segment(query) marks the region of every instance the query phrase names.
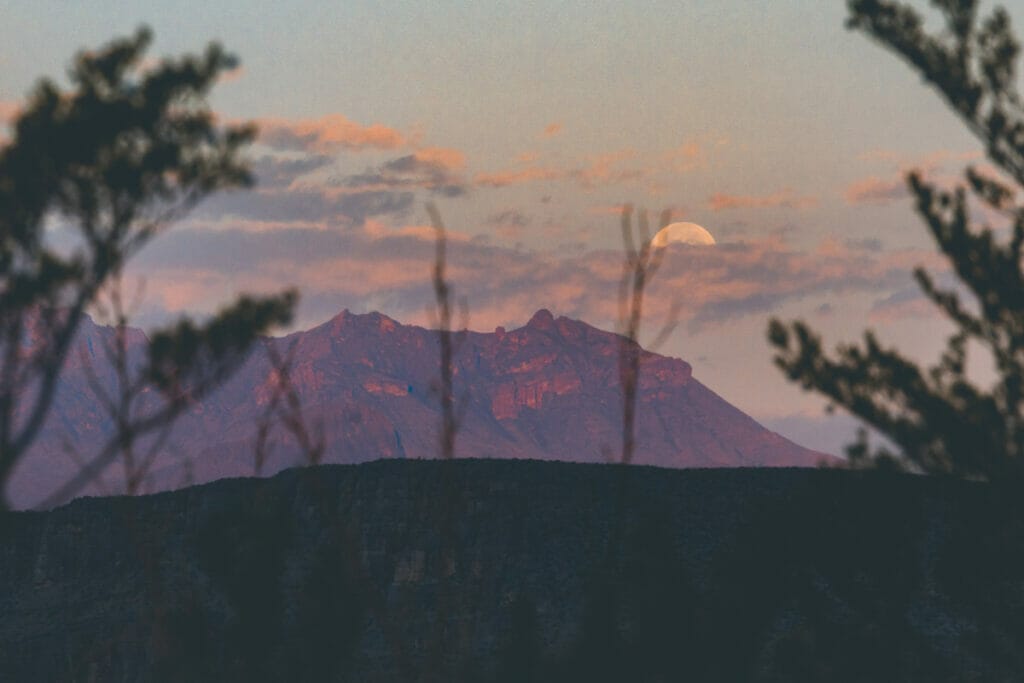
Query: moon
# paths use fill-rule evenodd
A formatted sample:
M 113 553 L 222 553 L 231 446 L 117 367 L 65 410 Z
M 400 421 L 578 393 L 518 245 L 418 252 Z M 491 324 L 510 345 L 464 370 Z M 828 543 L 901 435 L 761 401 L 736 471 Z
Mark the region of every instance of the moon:
M 703 226 L 690 222 L 676 222 L 668 225 L 657 232 L 651 243 L 654 248 L 662 248 L 673 242 L 678 242 L 690 245 L 708 246 L 717 244 L 714 238 Z

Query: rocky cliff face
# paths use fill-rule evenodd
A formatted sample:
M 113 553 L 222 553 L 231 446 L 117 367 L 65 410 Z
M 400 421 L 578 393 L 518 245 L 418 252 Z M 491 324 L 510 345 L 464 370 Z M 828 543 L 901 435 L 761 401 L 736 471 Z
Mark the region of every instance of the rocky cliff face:
M 456 398 L 462 417 L 456 447 L 458 456 L 603 462 L 615 460 L 621 443 L 621 395 L 617 368 L 621 337 L 541 309 L 523 328 L 485 333 L 470 332 L 459 338 L 453 369 Z M 357 462 L 381 458 L 432 458 L 438 451 L 440 418 L 436 390 L 439 352 L 436 332 L 401 324 L 378 313 L 359 315 L 344 312 L 317 328 L 265 342 L 293 358 L 291 381 L 302 403 L 306 425 L 323 429 L 326 462 Z M 669 467 L 812 466 L 828 456 L 805 449 L 765 429 L 696 380 L 688 363 L 644 351 L 641 356 L 636 434 L 636 463 Z M 170 488 L 184 483 L 183 458 L 189 459 L 189 482 L 252 474 L 255 431 L 279 380 L 264 349 L 257 349 L 238 374 L 218 392 L 196 404 L 177 426 L 153 469 L 153 487 Z M 82 366 L 89 362 L 104 384 L 114 386 L 98 347 L 111 330 L 88 323 L 69 367 L 50 421 L 31 455 L 16 474 L 10 493 L 17 504 L 32 505 L 75 469 L 75 462 L 63 452 L 71 442 L 83 458 L 98 449 L 112 428 L 99 409 Z M 280 425 L 271 431 L 267 473 L 301 462 L 303 453 Z M 106 473 L 116 491 L 117 467 Z M 133 332 L 134 354 L 143 338 Z
M 14 513 L 0 523 L 0 680 L 9 681 L 568 681 L 1007 681 L 1024 679 L 1023 513 L 1021 498 L 1007 488 L 929 478 L 807 469 L 678 470 L 557 463 L 465 460 L 460 462 L 396 461 L 292 470 L 270 479 L 227 480 L 152 497 L 83 499 L 49 513 Z

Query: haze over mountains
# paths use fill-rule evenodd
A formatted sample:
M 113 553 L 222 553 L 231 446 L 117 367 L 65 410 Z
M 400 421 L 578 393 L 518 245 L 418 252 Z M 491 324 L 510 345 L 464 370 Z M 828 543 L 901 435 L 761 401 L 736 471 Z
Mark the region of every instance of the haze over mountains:
M 455 395 L 462 417 L 456 445 L 457 457 L 534 459 L 605 463 L 617 459 L 621 441 L 621 395 L 618 370 L 619 336 L 540 309 L 522 329 L 469 332 L 459 341 L 454 361 Z M 292 354 L 291 382 L 302 404 L 303 421 L 312 429 L 322 427 L 325 462 L 351 463 L 384 458 L 436 458 L 440 413 L 436 387 L 439 359 L 437 332 L 399 323 L 379 313 L 355 314 L 345 311 L 316 328 L 263 342 L 281 355 Z M 669 467 L 813 466 L 831 457 L 800 446 L 764 428 L 695 379 L 687 362 L 643 351 L 640 372 L 635 463 Z M 163 489 L 221 478 L 253 475 L 256 431 L 279 380 L 265 346 L 260 346 L 227 385 L 197 403 L 179 421 L 152 467 L 148 489 Z M 79 464 L 66 452 L 72 444 L 79 460 L 98 451 L 114 431 L 90 387 L 88 367 L 104 387 L 115 388 L 115 375 L 101 352 L 114 330 L 85 320 L 44 431 L 16 472 L 9 493 L 17 506 L 34 505 L 77 471 Z M 302 452 L 293 436 L 278 423 L 270 429 L 266 475 L 302 462 Z M 107 492 L 119 492 L 120 467 L 116 462 L 104 476 Z M 130 357 L 141 353 L 145 336 L 134 329 L 129 335 Z

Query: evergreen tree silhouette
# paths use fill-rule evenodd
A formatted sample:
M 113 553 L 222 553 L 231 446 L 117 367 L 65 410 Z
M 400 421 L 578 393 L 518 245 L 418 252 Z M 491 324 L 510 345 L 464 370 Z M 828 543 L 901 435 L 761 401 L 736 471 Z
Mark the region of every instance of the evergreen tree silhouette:
M 252 126 L 219 126 L 204 99 L 220 74 L 236 66 L 236 59 L 214 43 L 202 55 L 163 60 L 147 70 L 141 66 L 152 35 L 142 28 L 133 37 L 113 41 L 99 50 L 79 52 L 69 72 L 71 89 L 63 89 L 51 80 L 40 80 L 13 121 L 11 138 L 0 150 L 0 488 L 5 487 L 14 468 L 39 433 L 53 401 L 58 380 L 85 311 L 134 254 L 200 200 L 219 189 L 248 186 L 253 180 L 240 153 L 256 134 Z M 152 334 L 142 375 L 164 400 L 160 409 L 139 417 L 128 427 L 136 435 L 157 429 L 178 415 L 189 403 L 223 382 L 238 366 L 260 333 L 270 326 L 289 322 L 296 297 L 294 291 L 266 298 L 243 297 L 202 325 L 186 320 Z M 120 429 L 114 439 L 48 502 L 63 502 L 100 473 L 119 454 L 125 431 Z M 47 225 L 55 220 L 73 234 L 70 247 L 57 248 Z M 7 496 L 0 496 L 0 507 L 7 508 Z
M 926 180 L 918 170 L 906 176 L 919 213 L 963 286 L 955 290 L 942 289 L 922 267 L 913 273 L 924 293 L 956 326 L 937 365 L 924 369 L 881 342 L 868 330 L 862 344 L 841 345 L 833 356 L 823 350 L 820 337 L 802 322 L 771 321 L 767 336 L 777 352 L 775 361 L 790 379 L 827 397 L 889 438 L 899 451 L 870 445 L 864 430 L 848 451 L 854 464 L 889 465 L 931 473 L 948 473 L 963 477 L 997 479 L 1020 474 L 1024 457 L 1024 273 L 1020 257 L 1024 238 L 1024 207 L 1015 195 L 1024 187 L 1024 102 L 1018 89 L 1016 66 L 1019 49 L 1007 11 L 999 8 L 980 18 L 977 0 L 933 0 L 945 23 L 940 30 L 928 32 L 924 15 L 904 3 L 887 0 L 849 0 L 849 28 L 863 32 L 910 64 L 939 94 L 983 145 L 994 169 L 966 168 L 966 184 L 947 191 Z M 966 372 L 968 343 L 984 348 L 994 362 L 999 377 L 990 389 L 975 385 Z M 995 228 L 972 219 L 971 202 L 984 206 L 1011 225 L 1009 239 L 1002 239 Z

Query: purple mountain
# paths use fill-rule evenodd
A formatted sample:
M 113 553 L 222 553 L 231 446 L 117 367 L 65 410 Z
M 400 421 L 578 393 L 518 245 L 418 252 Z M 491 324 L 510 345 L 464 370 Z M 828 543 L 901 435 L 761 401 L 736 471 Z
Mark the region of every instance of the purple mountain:
M 440 410 L 436 389 L 439 361 L 437 332 L 401 324 L 379 313 L 359 315 L 345 311 L 316 328 L 263 342 L 226 386 L 192 406 L 178 422 L 151 467 L 148 484 L 150 490 L 253 474 L 256 433 L 280 380 L 266 348 L 291 356 L 290 382 L 301 403 L 303 424 L 323 437 L 325 462 L 357 462 L 383 458 L 431 458 L 438 453 Z M 456 446 L 456 457 L 540 459 L 591 462 L 615 461 L 621 442 L 621 397 L 617 360 L 622 337 L 540 309 L 523 328 L 486 333 L 468 332 L 459 342 L 454 361 L 454 386 L 461 417 Z M 671 467 L 813 466 L 832 457 L 802 447 L 766 429 L 693 378 L 689 363 L 645 351 L 641 353 L 635 463 Z M 95 398 L 94 384 L 116 387 L 112 370 L 97 349 L 112 338 L 113 330 L 85 320 L 46 426 L 10 483 L 9 496 L 18 505 L 34 505 L 79 469 L 80 463 L 101 448 L 114 429 Z M 271 423 L 264 474 L 303 462 L 303 450 L 281 420 Z M 91 492 L 120 490 L 121 464 L 114 462 Z M 135 354 L 143 348 L 144 334 L 131 330 L 128 344 Z

